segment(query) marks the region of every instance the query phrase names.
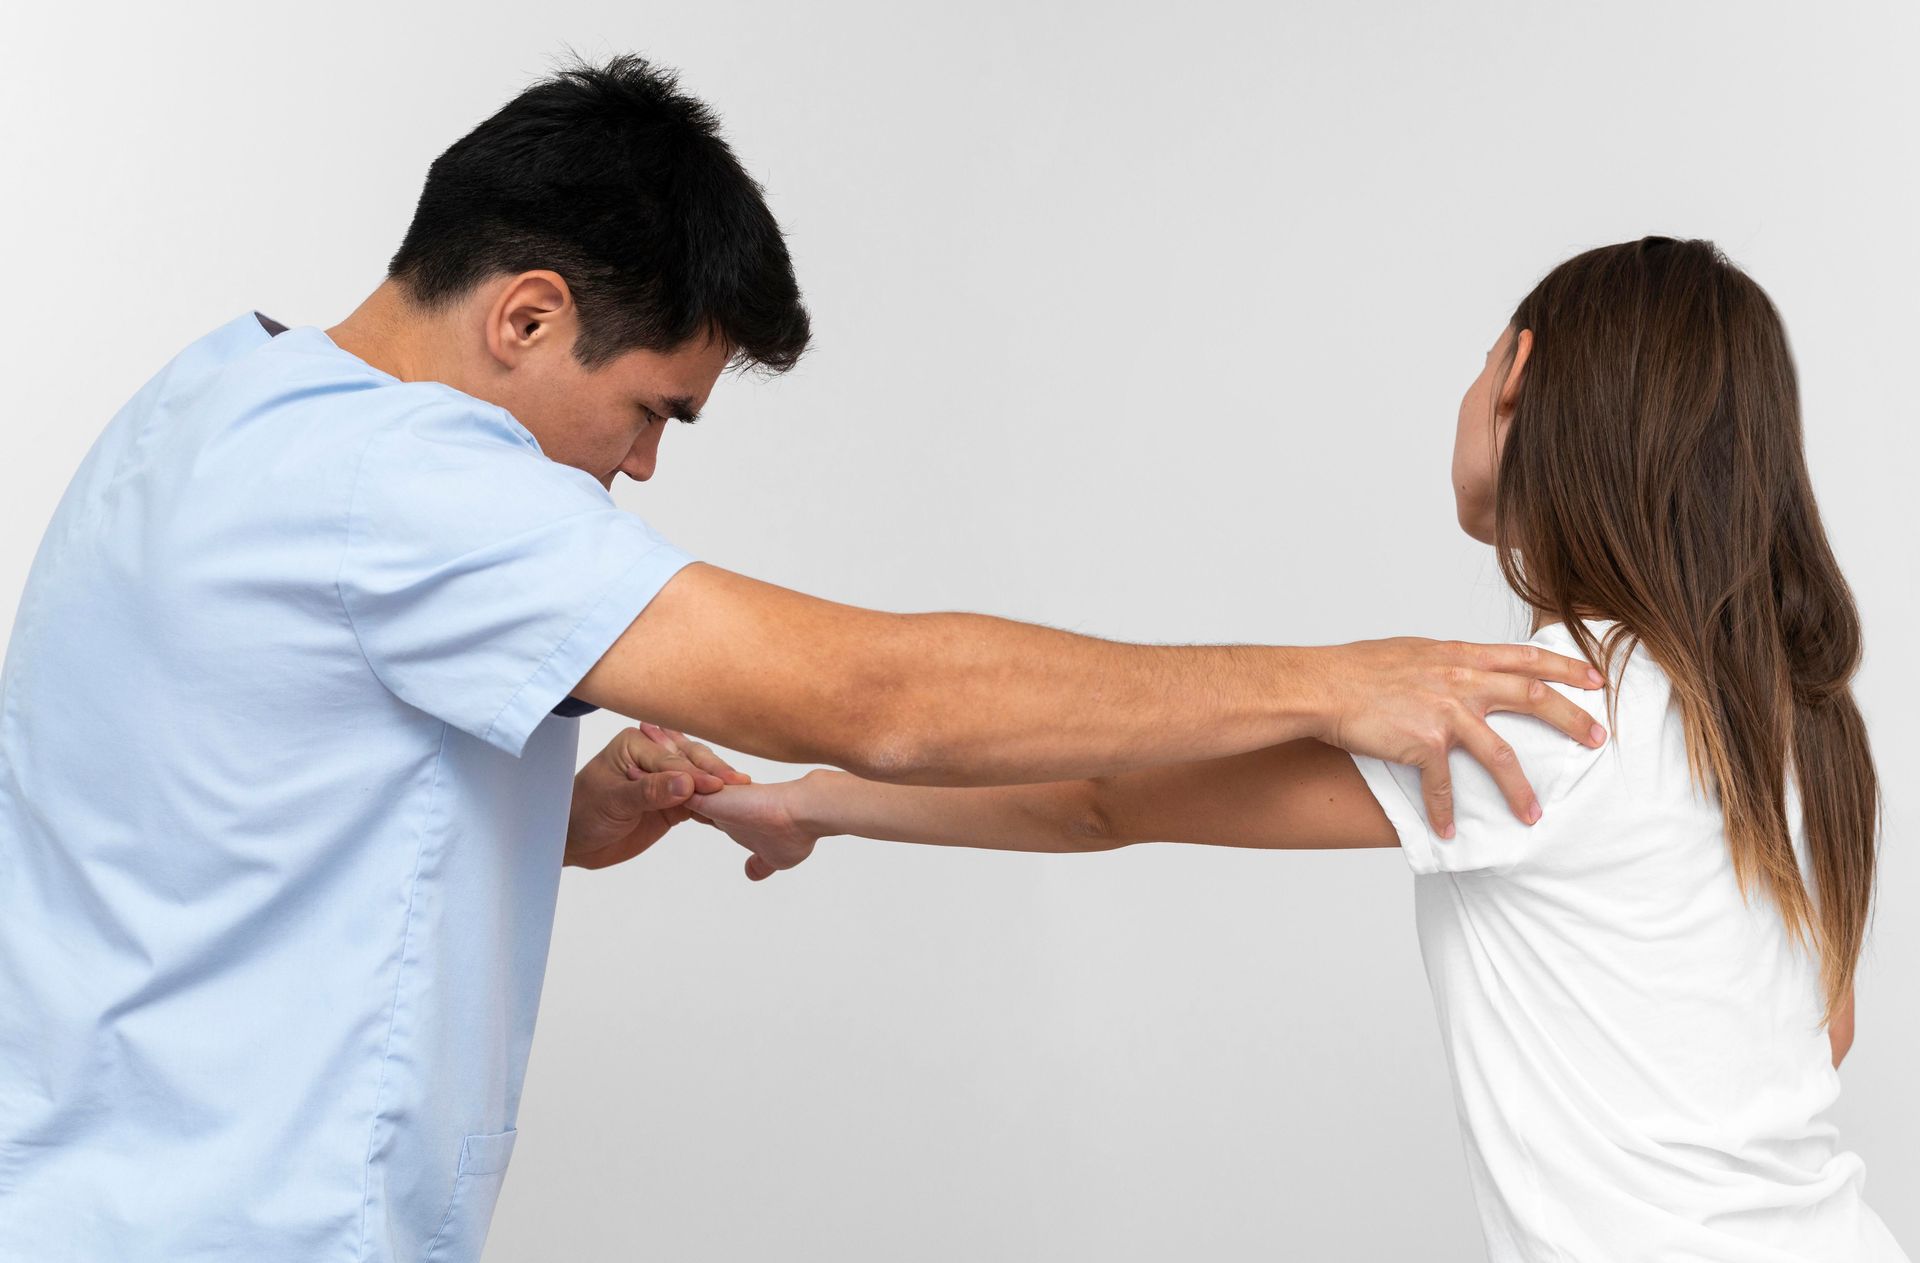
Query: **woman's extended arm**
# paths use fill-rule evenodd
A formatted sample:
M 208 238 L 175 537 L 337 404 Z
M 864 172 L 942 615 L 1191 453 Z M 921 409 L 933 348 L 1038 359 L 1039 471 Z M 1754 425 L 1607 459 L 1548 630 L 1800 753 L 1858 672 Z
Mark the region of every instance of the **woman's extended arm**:
M 1102 850 L 1148 841 L 1270 848 L 1340 848 L 1393 846 L 1398 837 L 1346 753 L 1316 741 L 1302 740 L 1233 757 L 1153 768 L 1112 777 L 998 788 L 934 788 L 882 784 L 835 772 L 814 772 L 799 780 L 777 784 L 733 786 L 695 799 L 695 810 L 749 849 L 748 875 L 758 879 L 804 860 L 818 838 L 841 834 L 914 843 L 1056 853 Z

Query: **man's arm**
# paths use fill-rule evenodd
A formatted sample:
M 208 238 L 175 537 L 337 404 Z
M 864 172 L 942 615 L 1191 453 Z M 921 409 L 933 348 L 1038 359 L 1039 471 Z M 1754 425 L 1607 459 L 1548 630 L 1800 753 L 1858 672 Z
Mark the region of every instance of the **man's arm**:
M 829 763 L 878 781 L 952 785 L 1024 783 L 1111 774 L 1168 762 L 1224 756 L 1312 737 L 1424 769 L 1430 817 L 1444 833 L 1452 819 L 1446 752 L 1463 746 L 1493 771 L 1517 814 L 1527 815 L 1534 798 L 1508 747 L 1484 722 L 1490 710 L 1538 715 L 1584 743 L 1597 744 L 1592 718 L 1538 681 L 1542 678 L 1594 688 L 1600 677 L 1586 665 L 1537 648 L 1400 640 L 1321 648 L 1128 645 L 971 614 L 887 614 L 823 601 L 702 564 L 676 574 L 573 692 L 607 709 L 693 732 L 733 749 L 783 761 Z
M 987 788 L 944 788 L 880 784 L 837 772 L 815 772 L 795 782 L 732 787 L 695 797 L 689 808 L 751 851 L 746 873 L 757 880 L 805 860 L 820 837 L 847 835 L 902 842 L 1042 853 L 1096 852 L 1149 841 L 1279 849 L 1388 847 L 1397 844 L 1396 833 L 1347 754 L 1311 739 L 1286 745 L 1210 761 L 1147 769 L 1117 776 L 1046 784 Z

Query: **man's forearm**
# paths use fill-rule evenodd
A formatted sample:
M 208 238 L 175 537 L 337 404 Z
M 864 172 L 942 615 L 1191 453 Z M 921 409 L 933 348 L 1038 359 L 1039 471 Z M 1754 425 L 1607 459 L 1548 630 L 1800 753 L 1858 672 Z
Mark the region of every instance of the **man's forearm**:
M 1314 696 L 1313 650 L 1259 646 L 1146 646 L 1112 642 L 968 613 L 903 616 L 872 645 L 864 661 L 877 729 L 899 735 L 899 758 L 881 749 L 875 778 L 905 783 L 960 785 L 1054 781 L 1113 774 L 1170 761 L 1201 759 L 1269 746 L 1312 733 L 1321 714 Z
M 961 785 L 1065 780 L 1248 750 L 1311 734 L 1325 711 L 1314 697 L 1316 650 L 1263 647 L 1164 647 L 1129 645 L 974 614 L 888 614 L 840 605 L 698 565 L 677 576 L 574 691 L 589 702 L 695 733 L 736 750 L 789 762 L 829 763 L 884 782 Z

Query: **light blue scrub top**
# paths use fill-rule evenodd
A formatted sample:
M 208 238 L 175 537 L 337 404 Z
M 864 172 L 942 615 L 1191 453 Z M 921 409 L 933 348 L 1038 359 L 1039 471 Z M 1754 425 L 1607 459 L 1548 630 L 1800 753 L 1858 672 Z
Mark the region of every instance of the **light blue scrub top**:
M 688 558 L 614 503 L 592 476 L 549 460 L 508 412 L 438 383 L 404 383 L 345 352 L 314 326 L 270 336 L 250 311 L 187 347 L 117 414 L 71 482 L 34 562 L 11 637 L 0 695 L 0 1260 L 363 1261 L 476 1260 L 507 1163 L 552 926 L 579 723 L 549 713 Z

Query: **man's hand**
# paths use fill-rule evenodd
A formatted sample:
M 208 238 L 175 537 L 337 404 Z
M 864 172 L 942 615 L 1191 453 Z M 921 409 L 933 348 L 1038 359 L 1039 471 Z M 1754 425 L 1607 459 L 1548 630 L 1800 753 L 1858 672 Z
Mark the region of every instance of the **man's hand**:
M 1485 721 L 1489 712 L 1527 713 L 1554 725 L 1584 746 L 1599 747 L 1607 735 L 1588 713 L 1543 683 L 1548 680 L 1588 689 L 1603 687 L 1605 678 L 1591 665 L 1531 645 L 1482 645 L 1400 638 L 1343 645 L 1325 650 L 1328 728 L 1318 735 L 1330 745 L 1421 769 L 1424 801 L 1431 824 L 1440 837 L 1453 837 L 1454 815 L 1448 756 L 1453 747 L 1462 748 L 1491 772 L 1517 817 L 1531 824 L 1539 819 L 1540 806 L 1511 748 Z
M 810 856 L 819 836 L 798 820 L 797 799 L 810 781 L 818 780 L 822 774 L 812 773 L 800 780 L 766 785 L 733 786 L 716 793 L 701 793 L 691 805 L 693 818 L 717 827 L 751 853 L 745 863 L 745 874 L 755 882 L 800 863 Z
M 687 805 L 696 793 L 713 793 L 729 785 L 746 785 L 750 778 L 734 770 L 705 746 L 676 731 L 645 723 L 621 733 L 576 774 L 564 860 L 565 864 L 596 870 L 640 855 L 674 825 L 691 817 Z

